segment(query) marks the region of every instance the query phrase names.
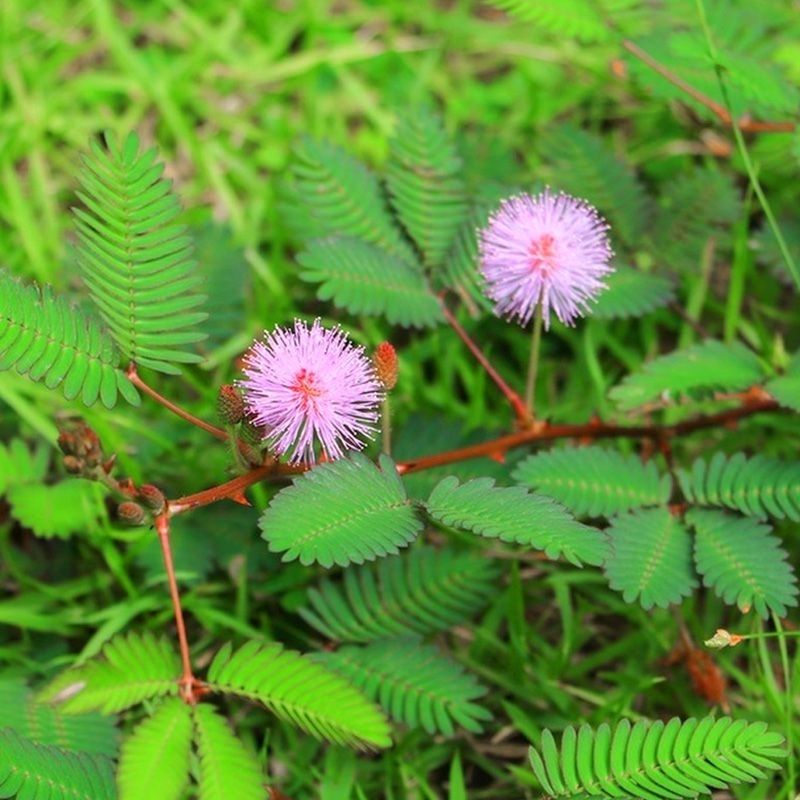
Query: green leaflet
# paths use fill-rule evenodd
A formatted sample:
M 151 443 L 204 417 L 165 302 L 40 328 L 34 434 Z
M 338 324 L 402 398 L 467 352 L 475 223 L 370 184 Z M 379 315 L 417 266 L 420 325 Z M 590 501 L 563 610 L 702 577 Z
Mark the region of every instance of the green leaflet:
M 610 538 L 610 554 L 603 568 L 612 588 L 622 592 L 626 602 L 638 601 L 646 610 L 654 606 L 663 607 L 680 602 L 697 584 L 692 565 L 692 549 L 691 539 L 684 525 L 664 508 L 658 508 L 631 512 L 615 518 L 606 532 Z
M 324 738 L 334 743 L 361 748 L 387 747 L 391 743 L 389 726 L 379 709 L 341 677 L 313 660 L 293 651 L 286 650 L 278 643 L 262 644 L 251 640 L 235 652 L 229 644 L 218 652 L 208 670 L 208 683 L 213 691 L 242 696 L 261 703 L 276 715 L 318 738 Z
M 516 467 L 513 476 L 516 481 L 556 499 L 577 515 L 608 516 L 634 508 L 663 504 L 669 499 L 672 483 L 669 475 L 660 476 L 654 463 L 650 461 L 645 464 L 636 456 L 627 456 L 595 445 L 581 448 L 567 448 L 541 452 L 529 456 Z
M 403 225 L 419 248 L 427 267 L 436 267 L 440 265 L 453 242 L 456 232 L 468 213 L 468 207 L 460 157 L 454 143 L 445 131 L 441 118 L 427 109 L 422 108 L 402 113 L 390 145 L 389 157 L 386 168 L 386 180 L 392 205 Z
M 211 706 L 201 702 L 192 709 L 196 745 L 200 763 L 199 800 L 265 800 L 264 778 L 258 759 L 233 732 L 224 718 Z
M 131 633 L 117 636 L 107 643 L 98 657 L 64 672 L 46 687 L 40 694 L 41 701 L 60 705 L 63 712 L 73 714 L 96 710 L 105 713 L 117 712 L 138 704 L 144 700 L 177 693 L 180 664 L 176 654 L 165 638 L 158 639 L 149 633 Z
M 0 797 L 25 799 L 44 798 L 51 800 L 115 800 L 117 795 L 114 783 L 113 762 L 104 756 L 66 750 L 50 745 L 38 744 L 20 735 L 10 728 L 0 728 Z
M 207 317 L 196 309 L 205 299 L 197 290 L 202 280 L 190 258 L 192 246 L 185 227 L 175 223 L 181 209 L 169 182 L 162 178 L 163 164 L 157 163 L 155 148 L 139 153 L 139 138 L 131 132 L 120 147 L 110 135 L 106 137 L 106 150 L 93 141 L 91 155 L 85 158 L 81 176 L 82 191 L 77 194 L 86 207 L 74 209 L 78 237 L 77 260 L 91 297 L 116 344 L 126 359 L 163 372 L 180 374 L 177 364 L 198 362 L 201 358 L 184 347 L 205 338 L 195 327 Z
M 771 380 L 765 385 L 765 389 L 783 406 L 800 413 L 800 353 L 796 353 L 792 358 L 784 374 Z
M 599 531 L 576 521 L 564 508 L 549 497 L 531 494 L 522 487 L 497 488 L 491 478 L 478 478 L 459 485 L 458 478 L 450 477 L 441 481 L 434 489 L 425 505 L 430 516 L 442 524 L 470 531 L 489 538 L 495 538 L 542 550 L 551 558 L 563 557 L 580 567 L 584 563 L 599 565 L 606 555 L 606 541 Z
M 436 648 L 421 644 L 417 639 L 401 639 L 378 641 L 363 647 L 343 647 L 332 653 L 322 653 L 318 657 L 321 662 L 342 675 L 371 699 L 378 702 L 393 719 L 412 727 L 420 727 L 431 734 L 441 733 L 452 737 L 456 725 L 474 733 L 482 732 L 481 722 L 491 718 L 491 714 L 473 701 L 485 694 L 486 690 L 458 664 L 442 655 Z
M 680 393 L 717 390 L 732 391 L 744 389 L 763 380 L 763 372 L 757 356 L 738 342 L 727 344 L 714 340 L 708 340 L 702 343 L 655 359 L 643 365 L 641 370 L 626 377 L 623 382 L 611 390 L 610 396 L 622 410 L 630 410 L 665 395 L 673 398 Z
M 262 515 L 259 525 L 273 552 L 284 552 L 283 561 L 299 558 L 302 564 L 318 563 L 326 567 L 363 562 L 397 552 L 415 538 L 423 526 L 408 499 L 393 462 L 386 455 L 380 458 L 380 469 L 361 454 L 353 454 L 346 458 L 317 466 L 295 479 L 294 484 L 278 493 Z
M 688 500 L 699 505 L 719 506 L 738 511 L 746 515 L 760 517 L 772 516 L 779 519 L 788 518 L 796 521 L 800 520 L 800 462 L 783 461 L 758 455 L 750 458 L 741 452 L 730 456 L 717 452 L 708 462 L 697 458 L 690 469 L 679 469 L 677 473 L 682 491 Z
M 309 624 L 328 638 L 351 642 L 368 642 L 381 639 L 431 633 L 447 629 L 468 619 L 482 609 L 495 592 L 500 569 L 496 562 L 474 552 L 418 546 L 411 550 L 361 567 L 347 569 L 338 585 L 326 578 L 308 592 L 308 605 L 299 612 Z
M 563 732 L 559 746 L 550 730 L 543 731 L 540 747 L 530 747 L 530 761 L 536 777 L 546 793 L 554 797 L 584 798 L 588 796 L 637 800 L 662 800 L 677 798 L 694 798 L 711 793 L 715 789 L 767 777 L 767 771 L 780 769 L 779 760 L 785 757 L 782 735 L 769 731 L 764 722 L 750 723 L 728 717 L 680 720 L 676 717 L 666 722 L 640 721 L 632 725 L 624 718 L 613 729 L 605 723 L 595 728 L 583 724 L 579 729 L 569 726 Z
M 189 706 L 178 698 L 168 698 L 161 703 L 152 716 L 141 722 L 123 744 L 117 776 L 120 800 L 152 800 L 156 786 L 158 800 L 180 800 L 189 778 L 190 755 L 192 739 L 192 712 Z
M 341 148 L 331 143 L 306 137 L 295 147 L 291 173 L 290 200 L 284 216 L 300 241 L 337 236 L 356 238 L 373 245 L 399 258 L 413 269 L 417 264 L 416 256 L 393 219 L 386 197 L 376 177 L 360 162 Z
M 49 451 L 43 447 L 39 447 L 34 450 L 30 450 L 23 440 L 15 438 L 5 444 L 0 441 L 0 497 L 11 488 L 28 483 L 40 482 L 46 477 L 49 461 Z
M 117 754 L 119 736 L 115 718 L 95 713 L 76 715 L 66 715 L 56 708 L 38 702 L 31 691 L 22 679 L 0 678 L 0 703 L 3 725 L 12 728 L 19 735 L 39 744 L 55 746 L 65 750 L 82 751 L 112 758 Z
M 112 339 L 92 317 L 86 315 L 62 298 L 54 296 L 47 287 L 40 292 L 33 286 L 25 286 L 0 269 L 0 371 L 12 368 L 34 381 L 42 381 L 50 390 L 58 387 L 67 400 L 79 398 L 84 405 L 91 406 L 99 399 L 108 408 L 115 407 L 119 393 L 129 402 L 139 404 L 137 391 L 118 367 L 119 355 Z
M 398 257 L 391 254 L 370 243 L 348 237 L 336 237 L 312 242 L 297 258 L 304 269 L 300 274 L 301 279 L 321 284 L 316 296 L 321 300 L 333 300 L 334 304 L 352 313 L 384 316 L 391 323 L 411 327 L 428 327 L 438 323 L 444 319 L 439 302 L 417 270 Z
M 543 159 L 551 165 L 554 171 L 554 186 L 577 197 L 584 198 L 594 205 L 610 221 L 612 236 L 621 238 L 627 245 L 633 246 L 640 240 L 649 220 L 652 203 L 632 171 L 600 137 L 569 124 L 549 127 L 541 141 Z
M 771 611 L 782 617 L 786 615 L 788 607 L 796 606 L 798 590 L 796 576 L 778 539 L 771 534 L 771 527 L 752 519 L 735 516 L 726 512 L 692 509 L 686 515 L 687 522 L 695 528 L 695 562 L 705 585 L 713 588 L 716 594 L 727 604 L 736 604 L 745 614 L 752 608 L 763 618 L 767 618 Z
M 656 309 L 667 305 L 674 298 L 674 287 L 669 278 L 654 273 L 645 273 L 631 267 L 617 267 L 614 272 L 603 279 L 608 288 L 600 293 L 591 310 L 592 317 L 598 319 L 615 319 L 640 317 Z

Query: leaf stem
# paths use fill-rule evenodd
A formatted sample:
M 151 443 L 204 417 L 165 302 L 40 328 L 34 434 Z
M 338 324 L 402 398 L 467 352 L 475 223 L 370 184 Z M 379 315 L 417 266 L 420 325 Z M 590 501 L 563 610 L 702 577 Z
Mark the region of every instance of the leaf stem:
M 793 682 L 784 630 L 778 615 L 773 610 L 772 617 L 778 639 L 778 644 L 784 680 L 785 702 L 784 710 L 787 746 L 788 750 L 788 769 L 789 797 L 793 797 L 796 789 L 795 759 L 794 726 L 795 699 L 793 689 Z
M 391 409 L 389 392 L 387 391 L 384 395 L 382 402 L 381 416 L 382 438 L 382 450 L 387 455 L 391 454 L 392 438 Z
M 539 302 L 535 309 L 531 340 L 529 361 L 527 370 L 525 394 L 525 405 L 528 415 L 531 420 L 535 420 L 535 392 L 539 361 L 542 329 L 543 325 L 543 303 Z

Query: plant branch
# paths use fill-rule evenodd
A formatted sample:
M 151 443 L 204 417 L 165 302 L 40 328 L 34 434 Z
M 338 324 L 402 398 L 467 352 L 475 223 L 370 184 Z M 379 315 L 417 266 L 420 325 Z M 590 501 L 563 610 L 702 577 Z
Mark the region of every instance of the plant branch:
M 509 386 L 491 364 L 486 356 L 478 346 L 471 338 L 442 300 L 441 307 L 446 320 L 507 399 L 511 405 L 518 420 L 526 425 L 530 423 L 530 416 L 520 395 Z
M 624 40 L 621 46 L 665 79 L 716 115 L 721 122 L 729 127 L 738 128 L 742 131 L 755 133 L 760 132 L 793 132 L 796 128 L 795 123 L 789 121 L 785 122 L 778 122 L 758 121 L 745 117 L 735 120 L 727 108 L 698 90 L 630 40 Z
M 139 375 L 135 364 L 131 363 L 126 370 L 126 374 L 131 383 L 143 392 L 176 415 L 193 425 L 209 433 L 218 439 L 225 442 L 229 436 L 224 430 L 202 420 L 166 398 L 146 383 Z
M 196 703 L 198 698 L 198 689 L 200 685 L 193 673 L 184 619 L 174 567 L 170 539 L 170 531 L 169 512 L 165 511 L 155 516 L 155 525 L 160 544 L 172 602 L 182 664 L 182 673 L 179 683 L 181 696 L 184 701 L 190 704 Z

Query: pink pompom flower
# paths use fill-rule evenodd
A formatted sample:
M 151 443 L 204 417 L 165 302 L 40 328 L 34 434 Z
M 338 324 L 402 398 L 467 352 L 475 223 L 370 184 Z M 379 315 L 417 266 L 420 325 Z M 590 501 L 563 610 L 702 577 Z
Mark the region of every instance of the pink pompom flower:
M 360 450 L 373 435 L 382 396 L 382 389 L 371 362 L 362 348 L 353 344 L 339 327 L 325 329 L 318 318 L 310 328 L 302 321 L 296 320 L 293 328 L 278 327 L 253 344 L 245 359 L 244 378 L 239 384 L 253 422 L 266 428 L 266 441 L 276 454 L 281 455 L 291 451 L 290 462 L 315 462 L 315 442 L 319 443 L 327 459 L 338 459 L 347 450 Z
M 479 235 L 480 267 L 486 283 L 486 293 L 495 303 L 495 312 L 510 319 L 517 318 L 526 325 L 541 302 L 545 327 L 549 328 L 551 308 L 563 323 L 570 325 L 587 309 L 590 302 L 605 286 L 601 278 L 613 270 L 609 262 L 613 254 L 607 234 L 608 225 L 589 202 L 561 193 L 555 195 L 547 189 L 537 195 L 522 194 L 504 200 Z

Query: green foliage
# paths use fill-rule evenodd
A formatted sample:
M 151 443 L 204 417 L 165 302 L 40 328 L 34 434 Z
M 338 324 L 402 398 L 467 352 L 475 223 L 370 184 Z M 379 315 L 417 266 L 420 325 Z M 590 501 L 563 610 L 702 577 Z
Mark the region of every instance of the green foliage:
M 262 771 L 257 759 L 234 734 L 225 720 L 209 704 L 201 703 L 193 708 L 196 744 L 200 765 L 199 800 L 227 800 L 232 797 L 238 800 L 262 800 L 265 796 Z
M 792 358 L 785 373 L 771 380 L 765 385 L 765 389 L 775 398 L 779 404 L 800 413 L 800 353 L 796 353 Z
M 77 193 L 86 208 L 75 210 L 78 239 L 77 259 L 91 296 L 118 347 L 126 359 L 163 372 L 180 374 L 176 363 L 192 363 L 200 360 L 199 356 L 182 348 L 205 337 L 193 327 L 206 318 L 205 313 L 194 310 L 205 298 L 196 292 L 201 279 L 190 260 L 191 243 L 184 226 L 174 223 L 180 212 L 178 200 L 171 192 L 171 183 L 161 178 L 164 165 L 157 162 L 155 147 L 140 154 L 138 137 L 131 132 L 120 147 L 111 136 L 106 137 L 107 150 L 93 141 L 91 155 L 85 159 L 81 176 L 82 192 Z
M 630 410 L 661 397 L 672 398 L 681 393 L 695 393 L 713 390 L 735 391 L 743 389 L 761 380 L 763 375 L 759 360 L 752 352 L 737 342 L 727 344 L 714 340 L 708 340 L 700 344 L 659 357 L 645 365 L 640 371 L 630 375 L 611 391 L 611 397 L 622 410 Z
M 554 172 L 554 185 L 559 189 L 591 202 L 610 221 L 612 235 L 620 237 L 626 245 L 633 246 L 638 242 L 649 221 L 650 203 L 641 185 L 630 168 L 621 160 L 602 138 L 568 124 L 551 127 L 541 141 L 542 155 L 545 161 L 550 163 Z
M 360 453 L 318 466 L 302 474 L 293 485 L 276 494 L 259 521 L 263 536 L 268 542 L 272 551 L 284 553 L 283 561 L 299 558 L 302 564 L 318 563 L 324 566 L 358 564 L 398 551 L 416 537 L 422 526 L 408 499 L 393 462 L 386 455 L 380 459 L 380 469 Z
M 391 741 L 388 724 L 378 708 L 337 674 L 301 654 L 287 650 L 277 643 L 263 644 L 252 640 L 235 652 L 229 643 L 218 652 L 208 670 L 208 685 L 214 691 L 241 696 L 262 704 L 276 715 L 318 738 L 326 739 L 334 743 L 356 747 L 388 747 Z
M 419 640 L 406 638 L 378 641 L 362 647 L 350 646 L 319 656 L 324 664 L 342 675 L 369 698 L 378 702 L 394 720 L 412 727 L 420 727 L 431 734 L 441 733 L 452 737 L 456 724 L 473 733 L 482 732 L 481 722 L 491 718 L 491 714 L 473 701 L 485 694 L 486 689 L 456 663 L 440 654 L 436 648 L 420 644 Z
M 674 289 L 671 281 L 663 276 L 651 273 L 645 273 L 630 267 L 618 267 L 604 280 L 608 287 L 600 294 L 592 308 L 591 317 L 604 320 L 641 317 L 654 310 L 665 306 L 673 299 Z
M 562 555 L 573 564 L 601 564 L 606 554 L 604 536 L 595 529 L 579 523 L 558 503 L 546 496 L 532 494 L 522 487 L 497 488 L 491 478 L 475 479 L 459 485 L 458 478 L 450 477 L 441 481 L 434 489 L 425 505 L 430 516 L 437 522 L 472 532 L 488 538 L 495 538 L 542 550 L 552 559 Z
M 752 607 L 762 618 L 768 618 L 770 610 L 782 618 L 787 612 L 787 607 L 797 605 L 797 578 L 777 537 L 771 535 L 772 527 L 752 519 L 735 516 L 725 512 L 692 509 L 686 516 L 687 522 L 695 528 L 695 560 L 705 585 L 713 588 L 716 594 L 729 604 L 735 603 L 746 614 Z
M 159 800 L 180 800 L 188 781 L 192 733 L 192 713 L 190 707 L 179 698 L 168 698 L 161 703 L 152 716 L 140 723 L 123 744 L 117 778 L 120 800 L 151 800 L 156 786 Z
M 111 760 L 103 756 L 80 752 L 72 752 L 50 745 L 38 744 L 20 735 L 10 728 L 0 728 L 0 797 L 7 798 L 17 797 L 21 800 L 32 800 L 36 798 L 47 798 L 51 800 L 115 800 L 116 796 Z
M 18 373 L 36 381 L 43 381 L 48 388 L 59 388 L 66 399 L 78 398 L 89 407 L 99 398 L 107 408 L 113 408 L 120 393 L 130 402 L 138 404 L 138 393 L 118 367 L 119 357 L 113 341 L 96 321 L 45 288 L 40 293 L 34 286 L 25 286 L 0 269 L 0 371 L 15 368 Z
M 151 633 L 117 635 L 105 645 L 100 656 L 65 672 L 54 680 L 40 695 L 41 701 L 59 704 L 64 713 L 74 714 L 97 710 L 107 714 L 124 710 L 149 699 L 177 693 L 180 665 L 177 656 L 166 639 L 157 639 Z
M 8 498 L 12 514 L 19 523 L 30 529 L 38 536 L 46 538 L 68 538 L 72 533 L 93 534 L 101 530 L 107 515 L 104 503 L 105 491 L 98 483 L 76 479 L 52 485 L 33 483 L 20 484 L 11 489 Z
M 476 553 L 451 549 L 434 550 L 428 547 L 417 547 L 408 553 L 380 560 L 375 564 L 347 570 L 339 588 L 327 578 L 308 592 L 309 606 L 299 611 L 304 619 L 317 630 L 329 638 L 352 642 L 367 642 L 411 635 L 422 635 L 447 629 L 468 619 L 484 607 L 495 590 L 499 569 L 496 563 Z
M 610 554 L 604 566 L 606 575 L 612 588 L 622 592 L 627 603 L 636 600 L 646 609 L 656 606 L 663 607 L 680 602 L 697 585 L 692 566 L 692 546 L 690 536 L 683 524 L 664 508 L 633 511 L 616 517 L 606 532 L 610 538 Z
M 47 450 L 41 447 L 34 450 L 29 449 L 23 440 L 14 438 L 6 446 L 0 441 L 0 496 L 13 487 L 31 482 L 39 482 L 43 480 L 47 471 L 49 456 Z
M 459 226 L 467 215 L 468 209 L 462 162 L 454 143 L 445 130 L 441 118 L 426 108 L 402 112 L 392 140 L 386 170 L 386 180 L 392 204 L 400 220 L 421 251 L 426 267 L 436 267 L 441 264 L 452 243 Z
M 353 238 L 338 237 L 311 242 L 297 258 L 304 269 L 300 276 L 307 281 L 321 284 L 317 294 L 319 300 L 329 300 L 352 313 L 384 316 L 391 323 L 409 327 L 423 327 L 435 325 L 443 319 L 438 300 L 431 292 L 417 270 L 399 257 L 389 254 L 373 244 Z
M 560 748 L 550 730 L 543 731 L 540 747 L 530 749 L 531 766 L 545 792 L 554 797 L 575 797 L 630 798 L 634 800 L 659 800 L 663 798 L 695 798 L 719 788 L 766 777 L 768 771 L 780 769 L 779 759 L 785 758 L 782 735 L 769 731 L 764 722 L 735 721 L 729 717 L 680 720 L 674 716 L 669 722 L 639 721 L 632 725 L 628 720 L 621 720 L 613 729 L 605 723 L 594 729 L 587 725 L 566 728 L 562 734 Z
M 728 235 L 722 228 L 726 228 L 736 220 L 742 209 L 738 192 L 731 178 L 717 169 L 705 168 L 680 174 L 666 186 L 662 194 L 652 233 L 652 246 L 659 263 L 668 269 L 680 271 L 697 271 L 703 249 L 711 237 L 723 237 Z
M 643 464 L 638 457 L 595 446 L 570 448 L 540 452 L 529 456 L 516 467 L 513 476 L 516 481 L 556 499 L 578 516 L 605 517 L 630 509 L 667 503 L 673 486 L 669 475 L 660 476 L 653 460 Z
M 698 458 L 689 469 L 679 469 L 677 473 L 683 494 L 690 502 L 700 505 L 719 506 L 738 511 L 746 515 L 761 517 L 771 516 L 782 519 L 787 517 L 795 521 L 800 520 L 800 462 L 791 462 L 760 456 L 749 458 L 742 453 L 737 453 L 731 456 L 718 452 L 707 462 Z
M 0 678 L 0 705 L 3 725 L 13 729 L 19 735 L 39 744 L 55 746 L 64 750 L 81 751 L 111 757 L 116 756 L 118 733 L 114 718 L 98 714 L 66 715 L 56 708 L 37 702 L 32 692 L 22 679 Z
M 372 244 L 413 266 L 417 263 L 413 251 L 392 219 L 386 198 L 376 177 L 358 161 L 337 145 L 305 137 L 295 149 L 291 172 L 291 183 L 292 206 L 285 217 L 301 241 L 332 236 L 340 236 L 359 239 Z

